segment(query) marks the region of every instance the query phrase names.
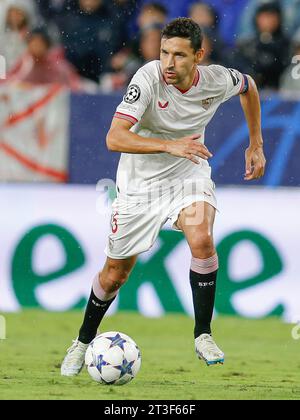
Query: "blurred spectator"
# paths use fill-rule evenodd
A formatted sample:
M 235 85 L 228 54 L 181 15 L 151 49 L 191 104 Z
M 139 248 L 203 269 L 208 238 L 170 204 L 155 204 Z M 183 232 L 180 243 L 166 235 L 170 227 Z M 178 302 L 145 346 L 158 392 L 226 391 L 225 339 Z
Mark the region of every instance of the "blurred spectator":
M 53 83 L 60 84 L 75 90 L 79 90 L 81 87 L 81 83 L 80 78 L 73 67 L 65 60 L 62 49 L 51 48 L 51 41 L 46 31 L 42 29 L 34 29 L 27 37 L 27 50 L 15 67 L 8 74 L 6 82 L 22 82 L 37 85 L 49 84 Z
M 222 64 L 221 51 L 216 49 L 216 41 L 214 31 L 208 28 L 203 28 L 203 41 L 202 46 L 204 50 L 204 54 L 203 58 L 201 62 L 201 65 Z
M 36 11 L 35 0 L 0 0 L 0 36 L 5 31 L 6 23 L 7 11 L 10 6 L 18 6 L 20 5 L 26 7 L 30 15 L 33 17 L 36 15 Z M 33 24 L 36 25 L 38 21 L 34 21 Z
M 140 31 L 142 31 L 148 27 L 154 24 L 159 24 L 163 25 L 167 23 L 168 10 L 162 5 L 158 2 L 151 2 L 146 4 L 142 7 L 137 19 L 138 26 Z
M 58 23 L 61 34 L 63 44 L 65 48 L 67 58 L 78 70 L 82 76 L 98 82 L 100 74 L 108 68 L 109 61 L 112 55 L 120 49 L 126 38 L 126 32 L 122 20 L 118 20 L 118 16 L 111 13 L 110 9 L 105 5 L 104 0 L 77 0 L 75 9 L 71 8 Z
M 277 89 L 279 86 L 279 79 L 289 62 L 289 39 L 283 34 L 282 25 L 282 16 L 280 7 L 277 2 L 261 5 L 256 12 L 255 19 L 256 35 L 241 42 L 232 57 L 231 65 L 236 67 L 245 73 L 248 73 L 254 77 L 257 83 L 260 88 L 266 88 Z
M 39 9 L 40 14 L 43 16 L 46 21 L 55 21 L 57 17 L 65 12 L 69 9 L 70 11 L 75 4 L 73 1 L 67 0 L 35 0 Z
M 235 44 L 238 37 L 238 33 L 239 23 L 241 17 L 244 11 L 247 7 L 250 0 L 205 0 L 218 12 L 219 18 L 219 33 L 221 37 L 224 44 L 231 46 Z
M 140 37 L 143 31 L 147 30 L 149 28 L 153 27 L 153 25 L 160 25 L 161 28 L 167 23 L 168 11 L 165 7 L 158 2 L 149 2 L 142 6 L 137 17 L 138 32 L 136 36 L 132 38 L 131 45 L 130 47 L 133 54 L 138 55 L 140 46 Z
M 292 51 L 293 57 L 291 65 L 287 68 L 281 78 L 280 83 L 280 87 L 281 91 L 285 91 L 288 92 L 289 96 L 294 94 L 299 97 L 300 91 L 300 28 L 296 33 L 292 41 Z
M 40 12 L 47 22 L 54 24 L 63 30 L 65 18 L 68 15 L 78 9 L 78 0 L 35 0 L 39 6 Z M 126 29 L 124 42 L 126 42 L 134 32 L 133 26 L 132 22 L 135 16 L 137 9 L 137 0 L 103 0 L 103 3 L 109 12 L 114 18 L 115 22 L 119 25 L 126 27 Z
M 192 4 L 189 11 L 189 17 L 201 26 L 204 31 L 204 42 L 205 56 L 203 60 L 202 64 L 222 63 L 222 53 L 224 46 L 219 37 L 218 32 L 219 17 L 217 11 L 212 7 L 205 3 L 201 2 L 197 2 Z
M 300 24 L 300 0 L 280 0 L 278 2 L 282 8 L 283 14 L 283 30 L 286 35 L 291 36 L 295 33 Z M 250 0 L 248 5 L 245 9 L 240 22 L 240 27 L 238 33 L 239 37 L 246 38 L 253 36 L 255 32 L 255 28 L 253 24 L 256 11 L 258 7 L 264 4 L 271 3 L 275 0 Z
M 166 24 L 170 17 L 168 8 L 169 4 L 165 5 L 166 2 L 159 0 L 149 0 L 145 1 L 141 0 L 136 0 L 131 20 L 127 24 L 129 36 L 132 42 L 136 42 L 136 46 L 138 45 L 138 41 L 141 28 L 144 26 L 143 21 L 147 24 L 157 23 Z M 173 8 L 173 2 L 172 5 Z
M 125 88 L 128 82 L 139 67 L 148 61 L 159 58 L 161 31 L 167 20 L 168 11 L 161 4 L 154 2 L 143 5 L 137 17 L 138 32 L 137 37 L 133 38 L 130 43 L 115 54 L 110 61 L 110 71 L 105 74 L 101 79 L 101 89 L 106 92 L 123 89 Z
M 167 15 L 166 18 L 171 19 L 186 15 L 188 6 L 191 2 L 191 0 L 171 0 L 173 1 L 167 0 L 156 0 L 156 4 L 161 6 L 162 7 L 167 11 Z M 141 8 L 143 8 L 149 4 L 154 4 L 153 0 L 139 0 L 138 4 L 139 4 Z
M 63 24 L 66 14 L 75 8 L 75 0 L 35 0 L 39 13 L 47 24 L 47 31 L 51 38 L 55 43 L 59 44 L 61 40 L 59 27 L 59 23 Z
M 189 13 L 189 17 L 192 19 L 202 27 L 206 28 L 210 28 L 212 30 L 217 31 L 217 29 L 219 21 L 219 17 L 217 12 L 214 8 L 207 4 L 203 2 L 195 2 L 190 6 Z
M 250 0 L 203 0 L 203 2 L 209 5 L 217 11 L 220 18 L 219 21 L 219 33 L 224 44 L 232 46 L 235 42 L 239 25 L 238 24 L 240 17 Z M 168 19 L 172 19 L 181 16 L 187 16 L 190 8 L 191 4 L 195 3 L 195 0 L 160 0 L 159 3 L 163 5 L 169 10 Z M 150 1 L 148 0 L 141 0 L 142 5 Z
M 143 32 L 149 28 L 153 27 L 153 26 L 157 25 L 162 28 L 167 22 L 168 10 L 158 2 L 149 2 L 142 6 L 138 15 L 137 18 L 138 31 L 137 36 L 132 39 L 130 47 L 133 54 L 137 56 L 139 55 L 140 47 L 140 38 Z
M 151 26 L 146 28 L 142 32 L 140 41 L 140 45 L 141 65 L 143 65 L 151 61 L 160 59 L 161 36 L 162 26 L 155 24 Z
M 5 25 L 6 19 L 7 11 L 9 4 L 10 0 L 0 0 L 0 36 L 1 36 L 5 29 Z
M 117 18 L 118 21 L 124 23 L 128 23 L 128 20 L 132 18 L 134 15 L 137 7 L 137 3 L 136 0 L 106 0 L 107 4 L 111 11 Z
M 148 62 L 160 59 L 161 31 L 163 26 L 158 24 L 153 24 L 152 26 L 148 26 L 142 31 L 140 39 L 139 54 L 138 56 L 129 53 L 126 57 L 125 62 L 122 62 L 118 69 L 118 62 L 114 62 L 116 71 L 115 73 L 109 73 L 104 75 L 101 80 L 100 87 L 103 92 L 108 92 L 125 89 L 130 80 L 139 68 Z
M 6 59 L 7 69 L 10 70 L 24 52 L 26 48 L 26 37 L 31 29 L 37 21 L 37 17 L 29 0 L 12 0 L 6 9 L 5 24 L 5 31 L 0 37 L 0 52 Z

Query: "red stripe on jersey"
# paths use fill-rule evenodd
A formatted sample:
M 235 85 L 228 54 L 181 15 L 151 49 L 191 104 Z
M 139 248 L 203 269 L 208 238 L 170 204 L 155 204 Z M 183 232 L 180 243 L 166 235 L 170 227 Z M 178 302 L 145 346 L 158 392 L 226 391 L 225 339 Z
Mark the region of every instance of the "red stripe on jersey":
M 239 94 L 242 94 L 244 90 L 245 86 L 245 80 L 243 75 L 241 88 Z
M 193 86 L 197 86 L 200 79 L 200 74 L 199 69 L 197 69 L 197 73 L 196 73 L 194 81 Z
M 185 90 L 182 90 L 175 86 L 175 88 L 181 92 L 183 94 L 187 93 L 193 86 L 197 86 L 200 78 L 200 74 L 198 69 L 197 69 L 193 82 L 192 86 L 189 88 Z
M 118 112 L 117 111 L 114 115 L 114 119 L 115 118 L 123 119 L 129 121 L 134 125 L 139 122 L 138 121 L 135 117 L 134 117 L 130 115 Z
M 198 68 L 197 67 L 197 71 L 194 78 L 192 86 L 190 88 L 186 90 L 182 90 L 178 88 L 175 86 L 173 86 L 183 94 L 189 91 L 193 85 L 194 86 L 197 86 L 199 82 L 200 78 L 200 72 Z M 161 72 L 162 78 L 166 85 L 169 86 L 162 71 L 161 69 Z

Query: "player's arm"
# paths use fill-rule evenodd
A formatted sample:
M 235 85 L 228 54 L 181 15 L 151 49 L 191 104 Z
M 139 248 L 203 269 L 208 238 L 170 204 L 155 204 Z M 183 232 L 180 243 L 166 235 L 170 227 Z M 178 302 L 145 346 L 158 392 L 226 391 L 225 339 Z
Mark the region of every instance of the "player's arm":
M 107 146 L 110 151 L 126 153 L 143 154 L 164 153 L 168 153 L 175 156 L 185 158 L 190 160 L 197 164 L 199 163 L 198 156 L 206 160 L 212 156 L 204 144 L 202 144 L 197 141 L 200 137 L 200 135 L 192 135 L 176 140 L 168 140 L 156 138 L 145 138 L 130 131 L 133 125 L 133 123 L 127 120 L 114 118 L 112 122 L 111 127 L 107 135 L 106 142 Z
M 249 130 L 250 143 L 245 153 L 246 166 L 245 171 L 245 179 L 247 181 L 260 178 L 264 175 L 266 162 L 263 149 L 263 141 L 261 123 L 261 111 L 260 100 L 258 90 L 254 81 L 248 74 L 246 77 L 248 81 L 248 88 L 247 92 L 240 95 L 240 100 Z

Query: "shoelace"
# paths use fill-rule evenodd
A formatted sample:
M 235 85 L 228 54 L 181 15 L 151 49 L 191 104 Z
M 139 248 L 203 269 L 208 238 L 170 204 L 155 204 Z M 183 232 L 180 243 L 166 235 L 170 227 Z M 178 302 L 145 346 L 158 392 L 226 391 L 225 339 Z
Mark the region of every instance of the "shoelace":
M 75 350 L 79 348 L 81 351 L 80 347 L 80 343 L 76 340 L 74 342 L 73 340 L 73 345 L 68 349 L 68 353 L 67 364 L 72 364 L 70 365 L 76 364 L 80 362 L 81 364 L 81 360 L 82 354 L 78 353 L 75 352 Z M 82 350 L 83 352 L 83 349 Z
M 221 353 L 221 351 L 217 348 L 216 344 L 212 338 L 213 337 L 209 337 L 204 340 L 206 344 L 209 344 L 206 347 L 207 350 L 215 355 L 219 356 Z
M 79 345 L 79 344 L 78 340 L 74 340 L 72 345 L 71 347 L 67 349 L 67 353 L 71 353 L 70 354 L 74 352 L 75 350 Z

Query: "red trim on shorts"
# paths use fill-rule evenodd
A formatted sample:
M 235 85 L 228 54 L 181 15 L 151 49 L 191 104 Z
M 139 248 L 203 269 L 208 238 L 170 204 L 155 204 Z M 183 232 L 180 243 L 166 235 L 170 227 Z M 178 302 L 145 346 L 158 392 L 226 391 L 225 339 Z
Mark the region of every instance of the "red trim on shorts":
M 134 117 L 130 115 L 118 112 L 117 111 L 114 115 L 114 119 L 115 118 L 126 120 L 130 122 L 134 125 L 139 122 L 138 121 L 135 117 Z

